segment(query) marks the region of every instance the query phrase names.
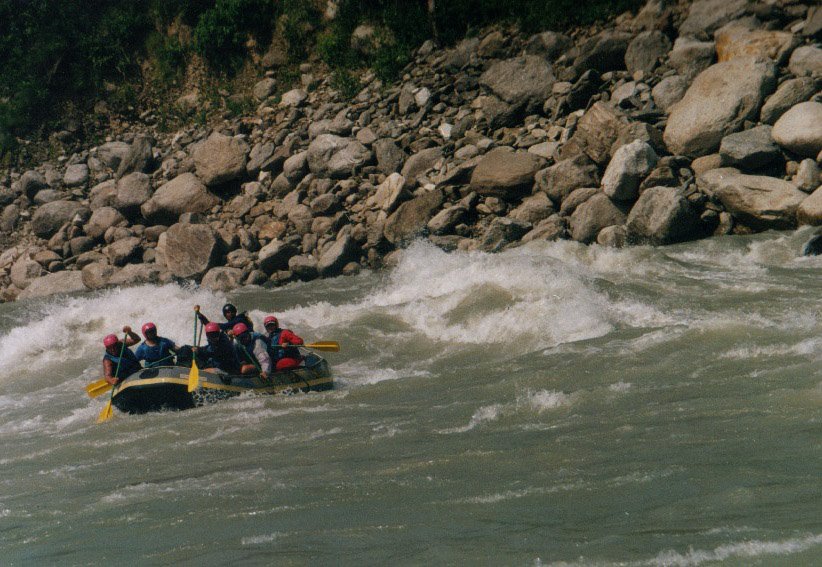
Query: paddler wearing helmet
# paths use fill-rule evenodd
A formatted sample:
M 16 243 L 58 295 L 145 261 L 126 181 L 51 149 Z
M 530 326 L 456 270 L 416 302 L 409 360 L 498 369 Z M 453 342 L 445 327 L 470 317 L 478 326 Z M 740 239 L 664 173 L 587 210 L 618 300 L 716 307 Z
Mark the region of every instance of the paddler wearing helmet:
M 275 368 L 276 371 L 288 370 L 299 366 L 303 358 L 297 348 L 289 345 L 300 345 L 304 344 L 303 339 L 288 329 L 284 329 L 280 328 L 278 318 L 273 315 L 267 315 L 264 320 L 264 325 L 266 332 L 266 337 L 269 343 L 269 348 L 273 357 L 276 361 Z
M 236 306 L 230 303 L 226 303 L 222 309 L 222 313 L 227 322 L 221 323 L 217 323 L 222 331 L 227 332 L 233 329 L 236 324 L 241 323 L 245 324 L 253 332 L 254 326 L 246 312 L 238 313 Z M 195 304 L 194 310 L 201 324 L 205 325 L 209 323 L 209 319 L 200 312 L 200 306 Z
M 147 322 L 142 327 L 141 331 L 145 340 L 136 350 L 136 359 L 145 361 L 145 367 L 149 368 L 163 365 L 170 366 L 174 364 L 173 358 L 177 351 L 177 347 L 174 342 L 167 338 L 158 336 L 158 332 L 156 326 L 153 322 Z
M 104 337 L 103 342 L 105 349 L 105 353 L 103 359 L 103 376 L 106 381 L 114 386 L 121 380 L 142 369 L 139 361 L 134 353 L 129 347 L 140 342 L 139 336 L 134 333 L 130 326 L 124 326 L 123 331 L 126 335 L 125 342 L 121 341 L 116 334 L 110 334 Z
M 258 333 L 253 332 L 245 323 L 237 323 L 232 330 L 241 364 L 240 370 L 241 374 L 259 374 L 262 379 L 266 380 L 271 373 L 273 365 L 272 360 L 268 352 L 268 342 L 264 336 Z
M 240 371 L 240 361 L 236 350 L 231 340 L 221 329 L 219 324 L 212 322 L 208 322 L 204 328 L 207 342 L 205 346 L 193 349 L 197 355 L 197 359 L 204 368 L 217 368 L 229 374 L 238 374 Z

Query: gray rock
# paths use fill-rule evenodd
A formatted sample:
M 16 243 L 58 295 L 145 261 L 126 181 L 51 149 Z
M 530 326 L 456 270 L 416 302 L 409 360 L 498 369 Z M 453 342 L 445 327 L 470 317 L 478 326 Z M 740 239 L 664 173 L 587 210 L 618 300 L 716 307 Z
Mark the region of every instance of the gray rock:
M 550 199 L 556 203 L 562 203 L 575 190 L 582 187 L 599 186 L 599 179 L 598 168 L 585 157 L 560 161 L 548 168 L 544 169 L 537 173 L 536 180 L 538 188 L 547 194 Z
M 336 275 L 342 272 L 344 266 L 350 262 L 358 260 L 360 255 L 359 248 L 353 239 L 347 234 L 336 240 L 334 244 L 324 251 L 320 257 L 317 266 L 319 273 L 324 277 L 328 277 Z
M 348 109 L 344 109 L 337 114 L 333 119 L 328 119 L 320 120 L 310 123 L 308 131 L 310 140 L 324 134 L 332 134 L 340 136 L 348 136 L 351 132 L 354 124 L 352 120 L 348 119 L 346 115 Z
M 711 153 L 717 149 L 723 137 L 740 129 L 745 120 L 756 119 L 765 96 L 775 88 L 776 70 L 774 64 L 760 61 L 754 58 L 737 58 L 730 61 L 716 64 L 700 74 L 694 81 L 682 100 L 673 107 L 664 133 L 665 142 L 672 153 L 694 157 Z
M 456 226 L 464 221 L 469 210 L 463 205 L 458 204 L 444 209 L 437 213 L 427 224 L 427 228 L 431 234 L 440 235 L 450 233 Z
M 218 292 L 226 292 L 238 288 L 242 284 L 243 271 L 237 268 L 225 267 L 214 267 L 206 273 L 201 282 L 201 286 Z
M 550 31 L 546 31 L 533 35 L 527 42 L 525 48 L 527 54 L 541 56 L 550 61 L 555 59 L 573 46 L 573 40 L 565 34 Z
M 815 45 L 808 45 L 794 49 L 789 62 L 789 70 L 798 77 L 805 76 L 822 77 L 822 48 Z
M 256 83 L 252 90 L 252 94 L 256 100 L 262 101 L 271 96 L 276 90 L 277 83 L 275 79 L 271 78 L 266 78 Z
M 297 255 L 289 259 L 288 268 L 294 275 L 298 279 L 302 281 L 309 281 L 315 279 L 319 276 L 318 265 L 317 261 L 312 255 Z
M 44 238 L 49 238 L 55 234 L 64 224 L 72 220 L 74 216 L 81 213 L 84 214 L 89 211 L 84 206 L 77 202 L 60 200 L 48 203 L 39 207 L 34 214 L 32 218 L 32 230 L 37 237 Z
M 603 193 L 597 193 L 577 207 L 570 219 L 570 229 L 573 240 L 585 243 L 590 243 L 595 241 L 599 231 L 608 226 L 625 224 L 627 218 L 624 212 L 619 208 Z
M 601 73 L 624 69 L 626 51 L 633 36 L 623 32 L 607 30 L 585 42 L 580 48 L 580 53 L 574 61 L 574 68 L 580 73 L 588 69 L 594 69 Z
M 62 271 L 42 276 L 32 281 L 27 288 L 20 293 L 18 300 L 49 296 L 59 294 L 66 294 L 87 291 L 87 287 L 83 284 L 81 272 L 77 271 Z
M 715 45 L 713 41 L 702 42 L 691 37 L 678 37 L 669 55 L 669 62 L 670 66 L 677 70 L 678 74 L 688 79 L 691 79 L 712 65 L 716 58 Z
M 67 187 L 78 187 L 83 186 L 89 181 L 89 167 L 85 164 L 75 164 L 67 166 L 63 179 L 63 184 Z
M 814 159 L 807 158 L 800 162 L 797 172 L 793 179 L 793 181 L 799 189 L 807 193 L 813 192 L 822 182 L 822 171 Z
M 727 23 L 736 19 L 744 13 L 749 4 L 749 0 L 697 0 L 691 5 L 688 15 L 679 28 L 680 35 L 709 36 L 715 31 Z
M 656 153 L 647 143 L 638 140 L 622 146 L 616 151 L 603 176 L 602 181 L 603 192 L 613 200 L 622 201 L 632 201 L 636 199 L 640 183 L 654 168 L 658 160 Z
M 530 114 L 541 108 L 544 102 L 551 94 L 554 78 L 550 65 L 541 57 L 527 55 L 521 57 L 500 61 L 490 66 L 480 77 L 480 83 L 509 105 L 524 110 L 525 114 Z
M 720 168 L 711 170 L 698 177 L 698 182 L 702 191 L 720 201 L 729 212 L 747 226 L 755 230 L 780 229 L 792 228 L 796 226 L 796 212 L 798 207 L 807 196 L 792 184 L 783 180 L 762 176 L 746 175 L 733 168 Z
M 343 179 L 354 174 L 355 170 L 360 168 L 370 161 L 372 154 L 365 146 L 355 140 L 341 137 L 330 134 L 325 134 L 319 136 L 310 143 L 307 152 L 307 160 L 310 171 L 319 178 Z
M 200 278 L 215 264 L 219 254 L 219 244 L 217 234 L 210 226 L 199 224 L 182 224 L 178 223 L 171 226 L 163 235 L 165 242 L 164 253 L 166 266 L 171 274 L 179 278 L 190 279 Z
M 177 221 L 178 217 L 185 212 L 204 213 L 219 203 L 219 199 L 214 195 L 208 192 L 204 184 L 193 173 L 185 173 L 180 175 L 158 188 L 152 197 L 142 205 L 141 210 L 144 217 L 153 224 L 171 224 Z
M 299 203 L 290 209 L 287 215 L 289 221 L 294 224 L 297 233 L 301 235 L 311 232 L 313 220 L 313 216 L 309 207 Z
M 149 136 L 139 134 L 131 145 L 128 153 L 122 160 L 117 170 L 116 176 L 120 178 L 132 172 L 140 172 L 147 173 L 151 171 L 154 162 L 152 145 L 153 141 Z
M 763 125 L 755 128 L 726 136 L 722 140 L 719 152 L 724 164 L 737 166 L 743 169 L 754 169 L 763 167 L 780 157 L 781 153 L 778 147 L 772 139 L 772 126 Z
M 808 37 L 819 37 L 822 33 L 822 7 L 818 6 L 809 8 L 802 34 Z
M 616 142 L 625 126 L 621 120 L 622 114 L 617 109 L 603 102 L 597 102 L 580 118 L 574 134 L 560 150 L 560 159 L 572 158 L 581 154 L 587 155 L 595 163 L 603 166 L 610 160 L 612 147 Z
M 325 216 L 331 215 L 341 209 L 341 205 L 339 199 L 335 193 L 325 193 L 311 200 L 309 207 L 314 215 Z
M 809 101 L 796 105 L 782 115 L 773 127 L 772 135 L 774 140 L 782 147 L 800 156 L 815 158 L 822 149 L 822 102 Z
M 112 179 L 113 180 L 108 180 L 96 185 L 90 190 L 89 194 L 91 210 L 95 210 L 101 207 L 108 206 L 116 206 L 117 190 L 116 181 Z
M 699 216 L 693 206 L 678 189 L 670 187 L 651 187 L 643 192 L 631 210 L 627 220 L 627 228 L 628 240 L 635 243 L 662 245 L 691 240 L 702 236 L 702 227 Z
M 303 89 L 295 88 L 283 94 L 280 102 L 280 106 L 285 107 L 290 107 L 295 108 L 300 106 L 308 99 L 308 94 Z
M 373 147 L 377 162 L 378 169 L 383 173 L 388 174 L 399 171 L 403 165 L 406 157 L 406 153 L 396 145 L 392 139 L 384 138 L 374 142 Z
M 815 226 L 822 225 L 822 184 L 812 194 L 802 201 L 797 210 L 797 219 L 799 224 L 804 225 L 811 225 Z
M 250 177 L 254 177 L 261 171 L 279 171 L 285 159 L 284 155 L 280 154 L 275 157 L 276 146 L 271 142 L 257 143 L 251 150 L 248 157 L 248 161 L 246 165 L 246 170 Z
M 542 160 L 535 155 L 524 152 L 516 152 L 506 147 L 500 147 L 493 150 L 481 158 L 471 177 L 470 190 L 475 191 L 482 196 L 492 196 L 510 200 L 516 199 L 530 193 L 534 183 L 534 179 L 542 164 Z
M 29 170 L 22 175 L 18 183 L 19 189 L 21 193 L 31 200 L 40 191 L 49 187 L 44 176 L 41 173 L 34 170 Z
M 690 83 L 685 77 L 678 75 L 674 75 L 662 79 L 652 90 L 652 96 L 655 104 L 664 111 L 668 112 L 673 105 L 681 100 L 685 94 Z
M 577 207 L 599 192 L 601 191 L 597 188 L 589 187 L 584 187 L 573 190 L 563 201 L 560 210 L 560 216 L 569 216 L 573 214 Z
M 44 189 L 37 192 L 37 193 L 34 197 L 33 201 L 35 205 L 42 205 L 47 203 L 56 201 L 61 199 L 65 196 L 61 193 L 52 189 Z
M 603 228 L 598 234 L 596 241 L 599 245 L 612 248 L 622 248 L 626 243 L 628 238 L 626 226 L 621 226 L 614 225 Z
M 131 146 L 125 142 L 117 141 L 111 141 L 103 144 L 97 148 L 97 158 L 102 162 L 104 166 L 116 172 L 121 162 L 125 159 L 129 152 Z
M 108 280 L 108 286 L 130 286 L 148 283 L 168 282 L 168 273 L 155 264 L 128 264 L 113 273 Z
M 42 266 L 27 254 L 22 254 L 12 265 L 9 273 L 11 281 L 18 289 L 26 289 L 31 282 L 41 276 L 45 273 Z
M 5 207 L 0 215 L 0 231 L 5 232 L 12 232 L 16 227 L 20 219 L 20 208 L 16 204 L 12 204 Z
M 520 240 L 524 243 L 536 240 L 542 240 L 551 241 L 567 237 L 566 236 L 567 227 L 564 219 L 557 215 L 552 216 L 540 222 Z
M 288 181 L 295 186 L 303 179 L 308 172 L 307 151 L 301 151 L 287 158 L 283 164 L 283 174 Z
M 134 172 L 124 176 L 117 181 L 115 207 L 125 215 L 132 217 L 136 216 L 140 211 L 140 207 L 152 197 L 151 179 L 147 174 L 140 172 Z
M 405 180 L 403 176 L 397 173 L 392 173 L 379 185 L 373 197 L 373 206 L 379 208 L 389 214 L 396 210 L 400 203 L 408 197 L 408 193 L 404 190 Z
M 525 222 L 534 225 L 547 218 L 556 212 L 554 209 L 553 204 L 544 193 L 538 193 L 534 195 L 525 198 L 520 205 L 510 212 L 508 216 L 513 219 Z
M 472 105 L 478 109 L 490 129 L 495 129 L 507 126 L 512 126 L 516 124 L 518 120 L 518 108 L 505 102 L 494 95 L 488 96 L 479 96 Z
M 101 207 L 93 212 L 87 223 L 84 226 L 84 231 L 88 237 L 97 240 L 101 239 L 108 229 L 115 226 L 127 226 L 127 221 L 123 215 L 117 210 L 111 207 Z
M 493 219 L 483 235 L 480 245 L 482 249 L 488 252 L 496 252 L 503 249 L 507 245 L 518 241 L 532 229 L 531 223 L 513 218 L 501 217 L 497 217 Z
M 106 262 L 93 262 L 84 266 L 81 271 L 82 282 L 88 289 L 93 290 L 101 289 L 107 286 L 110 279 L 118 270 Z
M 299 250 L 291 244 L 277 240 L 274 240 L 262 248 L 258 254 L 258 265 L 261 270 L 270 275 L 280 270 L 288 269 L 289 262 L 290 258 L 298 254 Z
M 790 79 L 782 83 L 778 88 L 775 93 L 768 98 L 762 108 L 760 115 L 760 120 L 766 124 L 773 124 L 787 111 L 792 107 L 811 98 L 817 89 L 817 81 L 809 77 L 802 77 L 800 78 Z
M 128 237 L 123 239 L 115 241 L 105 248 L 104 252 L 113 266 L 122 266 L 140 257 L 142 253 L 142 248 L 140 239 L 136 237 Z
M 435 166 L 435 165 L 443 156 L 442 149 L 438 147 L 434 147 L 419 151 L 407 159 L 401 171 L 401 175 L 405 180 L 405 187 L 410 189 L 415 187 L 417 183 L 417 178 Z
M 87 236 L 79 236 L 70 239 L 69 243 L 70 249 L 71 256 L 78 256 L 93 249 L 95 245 L 95 240 Z
M 196 146 L 193 152 L 193 158 L 197 176 L 201 179 L 206 186 L 217 186 L 239 178 L 245 173 L 249 149 L 245 141 L 214 132 L 207 139 Z
M 671 43 L 667 36 L 661 32 L 656 30 L 642 32 L 635 37 L 629 44 L 625 54 L 625 64 L 628 71 L 632 74 L 638 71 L 649 73 L 655 69 L 662 58 L 666 56 L 671 49 Z
M 387 218 L 384 227 L 384 235 L 389 242 L 397 244 L 407 241 L 419 234 L 424 229 L 436 210 L 441 206 L 444 200 L 444 195 L 441 190 L 437 189 L 401 204 L 394 213 Z

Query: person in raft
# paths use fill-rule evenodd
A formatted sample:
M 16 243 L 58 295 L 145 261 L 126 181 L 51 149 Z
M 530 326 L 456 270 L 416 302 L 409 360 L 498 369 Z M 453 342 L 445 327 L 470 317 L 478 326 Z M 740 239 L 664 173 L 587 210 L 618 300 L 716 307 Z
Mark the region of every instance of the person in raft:
M 227 322 L 221 323 L 217 323 L 222 331 L 227 332 L 233 329 L 236 324 L 241 323 L 245 324 L 253 332 L 253 324 L 247 314 L 247 312 L 238 313 L 235 305 L 228 303 L 223 306 L 222 311 Z M 200 312 L 200 306 L 195 304 L 194 310 L 202 325 L 209 324 L 209 319 Z
M 288 329 L 283 329 L 279 327 L 279 323 L 277 317 L 270 315 L 264 319 L 264 326 L 266 330 L 266 337 L 269 343 L 269 347 L 276 362 L 275 367 L 275 371 L 289 370 L 299 366 L 303 358 L 298 348 L 289 345 L 300 345 L 304 344 L 303 339 Z
M 140 342 L 140 338 L 132 330 L 130 326 L 125 326 L 122 331 L 127 335 L 124 342 L 119 339 L 116 334 L 110 334 L 103 338 L 103 342 L 105 349 L 105 353 L 103 359 L 103 374 L 105 381 L 110 384 L 115 385 L 120 381 L 130 375 L 142 369 L 139 361 L 136 356 L 129 347 L 134 345 Z
M 268 351 L 268 343 L 264 336 L 249 329 L 245 323 L 238 323 L 233 327 L 232 332 L 236 342 L 238 354 L 241 363 L 240 370 L 240 374 L 254 374 L 258 373 L 263 380 L 267 380 L 272 371 L 273 363 Z
M 177 347 L 174 342 L 167 338 L 158 336 L 156 325 L 152 322 L 148 322 L 143 325 L 141 330 L 145 340 L 136 350 L 136 358 L 145 362 L 145 367 L 150 368 L 162 365 L 173 365 L 173 357 L 177 351 Z
M 210 321 L 204 328 L 206 334 L 207 344 L 201 348 L 194 347 L 193 349 L 197 354 L 198 361 L 202 361 L 203 368 L 217 368 L 229 374 L 240 374 L 240 361 L 236 350 L 231 340 L 220 328 L 219 324 Z

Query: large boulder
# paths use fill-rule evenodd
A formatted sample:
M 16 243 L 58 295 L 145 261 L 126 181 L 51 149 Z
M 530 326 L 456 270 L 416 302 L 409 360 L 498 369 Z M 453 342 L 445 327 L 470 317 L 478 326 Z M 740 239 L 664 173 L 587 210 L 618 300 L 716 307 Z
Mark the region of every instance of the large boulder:
M 547 218 L 556 212 L 550 199 L 543 192 L 539 192 L 534 195 L 525 198 L 520 205 L 509 213 L 509 217 L 518 220 L 526 222 L 534 225 Z
M 746 175 L 733 168 L 718 168 L 706 172 L 697 179 L 702 191 L 718 199 L 731 214 L 747 226 L 756 230 L 777 229 L 795 228 L 797 207 L 807 198 L 806 194 L 796 188 L 792 183 L 778 179 L 764 176 Z
M 85 164 L 75 164 L 67 166 L 63 179 L 63 184 L 67 187 L 76 187 L 85 186 L 89 179 L 90 174 L 88 166 Z
M 480 243 L 480 247 L 487 252 L 496 252 L 501 250 L 509 244 L 519 241 L 524 236 L 533 228 L 532 224 L 529 222 L 508 217 L 496 217 L 491 222 L 483 235 Z
M 215 263 L 219 255 L 219 243 L 217 234 L 210 226 L 199 224 L 185 224 L 179 223 L 173 225 L 164 233 L 165 239 L 165 261 L 169 272 L 176 277 L 188 279 L 202 277 Z
M 789 62 L 789 70 L 795 75 L 799 77 L 803 76 L 822 77 L 822 48 L 815 45 L 807 45 L 794 50 Z
M 527 42 L 525 48 L 527 54 L 540 56 L 550 61 L 556 58 L 573 46 L 573 40 L 565 34 L 551 31 L 547 31 L 532 36 Z
M 737 166 L 743 169 L 755 169 L 764 167 L 781 156 L 781 152 L 772 139 L 772 127 L 767 125 L 763 125 L 726 136 L 721 141 L 719 152 L 724 164 Z
M 601 73 L 625 69 L 625 57 L 628 46 L 632 38 L 631 34 L 608 30 L 587 40 L 579 49 L 579 54 L 574 61 L 574 68 L 580 73 L 592 68 Z
M 410 189 L 416 186 L 418 177 L 434 167 L 438 161 L 443 157 L 442 149 L 438 147 L 433 147 L 422 150 L 409 157 L 402 168 L 401 174 L 405 181 L 405 187 Z
M 49 187 L 43 174 L 34 170 L 29 170 L 24 173 L 18 182 L 20 192 L 25 195 L 31 201 L 38 192 Z
M 108 258 L 111 265 L 116 266 L 123 266 L 128 263 L 139 258 L 142 252 L 142 248 L 140 239 L 132 236 L 120 239 L 113 242 L 104 249 L 104 252 Z
M 391 173 L 378 187 L 372 198 L 371 202 L 374 207 L 381 209 L 387 213 L 391 214 L 408 195 L 404 188 L 405 184 L 405 180 L 403 176 L 397 173 Z
M 219 199 L 208 191 L 203 183 L 193 173 L 184 173 L 159 187 L 151 198 L 142 205 L 141 210 L 144 217 L 153 224 L 171 224 L 177 221 L 180 215 L 187 212 L 196 213 L 205 213 L 219 203 Z
M 42 276 L 45 272 L 43 268 L 38 262 L 31 258 L 29 254 L 23 254 L 12 264 L 9 275 L 12 283 L 19 289 L 25 289 L 34 280 Z
M 624 224 L 626 220 L 626 215 L 605 193 L 597 193 L 577 207 L 570 219 L 570 229 L 573 240 L 585 243 L 590 243 L 595 241 L 598 234 L 604 227 Z
M 81 271 L 61 271 L 36 278 L 31 282 L 27 288 L 20 293 L 17 300 L 21 300 L 60 294 L 65 294 L 86 291 L 89 289 L 83 283 Z
M 671 43 L 667 36 L 660 31 L 655 30 L 642 32 L 635 37 L 630 43 L 625 54 L 625 64 L 628 71 L 632 74 L 638 71 L 642 71 L 647 74 L 654 70 L 658 64 L 660 59 L 664 58 L 671 49 Z
M 162 268 L 156 264 L 128 264 L 119 269 L 115 269 L 114 273 L 108 279 L 107 285 L 112 286 L 130 286 L 148 283 L 168 282 L 168 273 Z
M 287 269 L 290 258 L 298 254 L 299 250 L 292 244 L 277 240 L 273 240 L 258 252 L 258 263 L 259 269 L 269 275 L 277 271 Z
M 342 179 L 353 175 L 355 170 L 360 168 L 371 160 L 372 154 L 364 145 L 357 141 L 349 138 L 345 138 L 331 134 L 323 134 L 314 139 L 309 145 L 308 149 L 307 160 L 310 171 L 316 176 L 322 178 Z
M 622 115 L 617 109 L 603 102 L 597 102 L 579 119 L 575 133 L 560 150 L 560 159 L 566 159 L 582 154 L 586 155 L 597 164 L 604 165 L 610 160 L 612 147 L 619 137 L 625 126 L 621 119 Z
M 669 111 L 671 107 L 682 99 L 686 92 L 690 83 L 687 78 L 680 75 L 673 75 L 663 78 L 652 90 L 652 95 L 654 102 L 659 108 L 665 112 Z
M 116 186 L 117 190 L 116 196 L 115 207 L 125 215 L 132 217 L 136 215 L 140 212 L 140 207 L 152 197 L 151 179 L 147 174 L 140 172 L 133 172 L 119 179 Z
M 96 240 L 101 239 L 105 233 L 110 227 L 119 226 L 124 226 L 128 223 L 125 218 L 118 210 L 111 207 L 102 207 L 94 211 L 84 227 L 84 231 L 88 237 Z
M 739 57 L 755 56 L 763 59 L 767 58 L 779 64 L 784 63 L 798 42 L 796 37 L 790 32 L 767 30 L 751 30 L 744 26 L 735 25 L 731 24 L 720 29 L 715 35 L 717 56 L 719 62 L 727 61 Z
M 667 187 L 652 187 L 645 190 L 631 210 L 627 220 L 628 239 L 633 242 L 657 245 L 663 245 L 690 240 L 702 236 L 702 228 L 699 216 L 692 205 L 678 188 Z
M 534 176 L 539 170 L 543 161 L 538 157 L 527 152 L 518 152 L 506 147 L 500 147 L 492 150 L 481 159 L 471 175 L 470 190 L 475 191 L 482 196 L 492 196 L 510 200 L 514 200 L 530 193 L 534 183 Z
M 378 169 L 383 173 L 388 174 L 400 171 L 407 156 L 403 150 L 398 147 L 394 141 L 388 138 L 383 138 L 375 141 L 372 146 L 376 157 Z
M 104 166 L 116 172 L 121 162 L 126 158 L 130 150 L 130 145 L 124 142 L 118 141 L 112 141 L 100 145 L 97 149 L 97 157 Z
M 241 269 L 228 267 L 216 267 L 209 270 L 202 279 L 201 284 L 204 287 L 219 292 L 228 292 L 241 286 L 243 272 Z
M 800 156 L 815 158 L 822 149 L 822 102 L 809 101 L 796 105 L 782 115 L 774 125 L 772 133 L 773 139 L 782 147 Z
M 38 207 L 32 218 L 32 230 L 37 237 L 44 238 L 49 238 L 53 235 L 66 223 L 72 220 L 77 214 L 88 210 L 78 202 L 62 200 L 57 200 Z
M 736 19 L 743 14 L 750 4 L 748 0 L 697 0 L 691 4 L 687 17 L 680 26 L 679 31 L 682 36 L 688 35 L 700 37 L 710 36 L 715 31 L 724 25 Z
M 81 271 L 82 282 L 88 289 L 93 290 L 100 289 L 106 287 L 111 277 L 116 273 L 117 269 L 106 262 L 93 262 L 84 266 Z
M 797 210 L 797 220 L 800 225 L 804 224 L 817 226 L 822 224 L 822 184 L 817 189 L 800 204 Z
M 713 64 L 716 58 L 715 45 L 713 41 L 700 41 L 692 37 L 684 37 L 680 36 L 674 43 L 673 48 L 669 54 L 669 62 L 670 66 L 677 70 L 678 74 L 690 80 Z
M 553 165 L 538 172 L 535 176 L 538 188 L 547 194 L 550 199 L 559 205 L 574 191 L 579 188 L 600 186 L 598 168 L 585 155 L 572 159 L 562 160 Z
M 138 135 L 130 147 L 128 152 L 121 162 L 117 169 L 116 176 L 119 178 L 133 172 L 141 172 L 148 173 L 152 168 L 154 161 L 152 145 L 153 141 L 148 135 Z
M 530 55 L 499 61 L 490 66 L 480 77 L 480 83 L 508 104 L 529 114 L 541 108 L 546 99 L 550 97 L 554 81 L 554 77 L 551 67 L 544 58 Z
M 197 176 L 209 187 L 223 184 L 236 179 L 243 175 L 246 169 L 247 157 L 249 153 L 249 147 L 242 139 L 226 136 L 215 131 L 204 142 L 198 143 L 193 152 L 193 158 Z
M 317 266 L 320 275 L 327 277 L 337 275 L 342 272 L 343 267 L 350 262 L 358 260 L 360 255 L 360 251 L 358 246 L 351 236 L 346 234 L 337 240 L 321 254 Z
M 650 145 L 637 139 L 632 143 L 621 146 L 615 153 L 602 178 L 602 188 L 604 193 L 612 199 L 619 201 L 632 201 L 636 199 L 640 183 L 654 168 L 658 160 L 658 156 Z
M 386 219 L 383 231 L 386 238 L 391 243 L 398 244 L 411 239 L 424 229 L 436 210 L 441 206 L 445 198 L 442 190 L 436 189 L 401 204 L 393 214 Z
M 697 77 L 681 101 L 673 106 L 664 134 L 664 141 L 672 153 L 696 157 L 714 152 L 725 135 L 738 131 L 746 120 L 753 120 L 757 117 L 765 96 L 774 90 L 776 83 L 776 69 L 774 63 L 761 61 L 751 57 L 742 57 L 711 66 Z
M 766 124 L 773 124 L 787 111 L 794 106 L 811 98 L 817 89 L 817 81 L 809 77 L 801 77 L 784 81 L 778 88 L 775 93 L 768 98 L 762 108 L 760 115 L 760 120 Z

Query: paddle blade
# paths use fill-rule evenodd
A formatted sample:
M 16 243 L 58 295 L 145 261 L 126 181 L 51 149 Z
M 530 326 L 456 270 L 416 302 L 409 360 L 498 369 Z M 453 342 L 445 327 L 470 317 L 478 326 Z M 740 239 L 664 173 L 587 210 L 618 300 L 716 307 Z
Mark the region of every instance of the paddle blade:
M 113 386 L 104 380 L 99 380 L 99 381 L 89 384 L 85 388 L 87 393 L 91 398 L 95 398 L 101 395 L 109 392 Z
M 323 351 L 332 352 L 340 352 L 340 346 L 338 342 L 334 341 L 322 341 L 318 342 L 309 344 L 301 345 L 307 348 Z
M 192 360 L 192 364 L 188 380 L 188 386 L 187 391 L 192 392 L 196 390 L 199 386 L 199 370 L 196 364 L 196 360 Z
M 113 415 L 113 409 L 112 404 L 110 399 L 106 404 L 101 412 L 98 417 L 97 422 L 98 424 L 109 420 Z

